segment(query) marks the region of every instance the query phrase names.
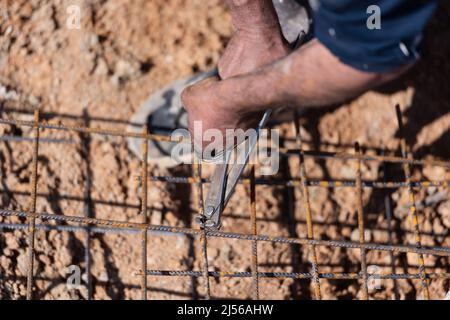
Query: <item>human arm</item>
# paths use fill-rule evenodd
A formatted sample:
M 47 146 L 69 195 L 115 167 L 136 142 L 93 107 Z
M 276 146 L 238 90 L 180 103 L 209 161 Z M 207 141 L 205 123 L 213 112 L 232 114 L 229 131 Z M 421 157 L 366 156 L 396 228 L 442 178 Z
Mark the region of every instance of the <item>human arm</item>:
M 241 74 L 250 72 L 258 68 L 271 63 L 285 56 L 291 52 L 290 46 L 284 38 L 281 29 L 275 9 L 271 0 L 226 0 L 230 13 L 235 32 L 228 45 L 218 64 L 219 74 L 222 79 L 226 79 Z
M 246 129 L 255 125 L 260 120 L 256 115 L 269 108 L 275 109 L 285 107 L 318 107 L 338 103 L 358 95 L 374 87 L 397 77 L 411 66 L 406 65 L 392 71 L 381 73 L 360 71 L 343 63 L 318 41 L 313 40 L 302 48 L 276 62 L 247 74 L 234 77 L 221 81 L 214 79 L 210 79 L 189 88 L 182 94 L 183 102 L 189 113 L 192 127 L 193 121 L 201 119 L 205 130 L 209 128 L 227 129 L 240 128 Z

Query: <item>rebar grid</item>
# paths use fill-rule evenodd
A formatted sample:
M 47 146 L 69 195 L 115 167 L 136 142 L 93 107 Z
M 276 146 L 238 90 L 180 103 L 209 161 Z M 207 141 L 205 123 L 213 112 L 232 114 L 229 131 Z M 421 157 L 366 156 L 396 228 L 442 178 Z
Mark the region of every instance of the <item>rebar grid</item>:
M 163 182 L 177 184 L 190 184 L 196 187 L 198 210 L 200 214 L 203 207 L 203 185 L 210 182 L 201 175 L 201 164 L 193 163 L 192 177 L 162 177 L 149 175 L 147 159 L 149 140 L 170 141 L 169 137 L 149 134 L 146 127 L 142 133 L 134 133 L 79 126 L 70 126 L 41 122 L 38 110 L 33 121 L 22 121 L 7 119 L 0 119 L 0 124 L 29 127 L 33 128 L 33 139 L 22 139 L 23 142 L 33 141 L 33 156 L 30 189 L 31 202 L 27 210 L 16 210 L 0 209 L 0 217 L 24 217 L 28 224 L 1 223 L 0 229 L 21 230 L 28 228 L 28 244 L 27 299 L 33 299 L 34 277 L 35 233 L 36 229 L 47 231 L 56 230 L 63 232 L 124 233 L 141 234 L 141 263 L 136 274 L 141 280 L 141 299 L 147 299 L 147 276 L 189 277 L 203 278 L 206 299 L 211 298 L 209 278 L 235 277 L 252 279 L 252 298 L 259 299 L 259 278 L 285 278 L 310 280 L 313 285 L 316 299 L 321 299 L 320 279 L 337 280 L 362 280 L 363 299 L 369 299 L 367 283 L 369 277 L 373 278 L 397 280 L 401 279 L 420 280 L 422 285 L 424 298 L 429 299 L 429 280 L 434 279 L 450 279 L 450 273 L 426 272 L 423 256 L 450 257 L 450 247 L 428 247 L 421 244 L 418 214 L 414 196 L 414 189 L 432 187 L 450 187 L 450 181 L 411 181 L 411 165 L 429 165 L 450 168 L 450 162 L 411 159 L 403 134 L 401 138 L 402 157 L 393 156 L 363 155 L 357 143 L 354 154 L 325 152 L 303 151 L 299 121 L 295 118 L 294 129 L 297 150 L 281 150 L 286 156 L 297 155 L 300 165 L 300 177 L 292 180 L 279 180 L 256 178 L 254 165 L 250 169 L 249 178 L 242 178 L 240 182 L 248 187 L 251 232 L 247 234 L 205 230 L 205 229 L 184 228 L 149 224 L 147 196 L 148 190 L 148 182 Z M 81 133 L 89 135 L 94 134 L 142 139 L 142 152 L 141 173 L 139 177 L 141 205 L 138 212 L 142 216 L 141 223 L 94 218 L 87 215 L 79 216 L 56 215 L 36 211 L 36 198 L 38 194 L 38 165 L 39 143 L 52 143 L 51 139 L 40 138 L 40 129 L 60 130 Z M 410 196 L 410 209 L 416 240 L 415 245 L 368 243 L 365 239 L 363 200 L 363 188 L 407 188 Z M 315 239 L 309 193 L 311 187 L 334 188 L 355 188 L 357 195 L 357 203 L 359 242 Z M 295 187 L 299 188 L 306 217 L 307 231 L 307 238 L 297 238 L 257 234 L 256 187 L 261 185 Z M 188 270 L 147 270 L 147 253 L 148 236 L 155 233 L 188 235 L 198 237 L 200 241 L 202 254 L 202 271 Z M 258 242 L 293 244 L 308 247 L 311 272 L 260 272 L 258 262 Z M 250 242 L 252 247 L 251 272 L 210 271 L 207 258 L 208 238 L 237 239 Z M 391 273 L 368 274 L 366 256 L 368 250 L 383 251 L 392 253 L 415 253 L 419 258 L 419 272 L 398 274 L 393 269 Z M 361 273 L 320 273 L 317 258 L 316 247 L 324 247 L 354 249 L 360 250 L 361 260 Z M 327 181 L 308 179 L 304 159 L 308 157 L 319 159 L 327 159 L 356 160 L 356 173 L 354 181 L 331 180 Z M 385 176 L 383 181 L 365 181 L 362 177 L 361 163 L 370 161 L 403 164 L 406 181 L 387 181 Z M 52 225 L 43 223 L 50 221 L 61 223 L 75 223 L 79 225 Z M 400 133 L 403 127 L 400 110 L 397 106 Z M 36 219 L 40 220 L 42 224 L 36 224 Z

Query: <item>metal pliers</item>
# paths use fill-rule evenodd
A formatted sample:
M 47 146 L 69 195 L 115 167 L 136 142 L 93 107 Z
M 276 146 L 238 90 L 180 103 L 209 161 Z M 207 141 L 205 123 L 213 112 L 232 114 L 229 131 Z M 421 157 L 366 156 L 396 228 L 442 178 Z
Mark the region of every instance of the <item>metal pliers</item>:
M 270 116 L 272 111 L 268 109 L 265 113 L 256 130 L 251 134 L 240 144 L 230 149 L 224 151 L 223 162 L 216 165 L 216 168 L 211 179 L 211 184 L 205 201 L 202 215 L 198 217 L 197 222 L 203 227 L 207 229 L 218 230 L 220 227 L 220 217 L 229 200 L 234 192 L 235 188 L 247 165 L 258 141 L 261 131 L 266 124 Z

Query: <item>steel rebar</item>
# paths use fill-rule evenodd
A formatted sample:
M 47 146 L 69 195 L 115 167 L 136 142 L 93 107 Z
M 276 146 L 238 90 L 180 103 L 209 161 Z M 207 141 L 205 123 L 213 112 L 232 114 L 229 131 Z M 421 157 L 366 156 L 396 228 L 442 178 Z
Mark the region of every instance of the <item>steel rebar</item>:
M 253 164 L 250 168 L 250 175 L 249 194 L 250 202 L 249 201 L 250 218 L 251 232 L 254 236 L 258 234 L 257 229 L 257 224 L 256 201 L 256 195 L 255 174 L 255 168 Z M 252 257 L 251 264 L 252 282 L 252 286 L 253 300 L 259 300 L 259 290 L 258 267 L 258 243 L 255 239 L 251 244 Z
M 409 187 L 408 186 L 408 190 L 410 205 L 410 213 L 413 225 L 415 236 L 416 248 L 422 248 L 421 239 L 417 209 L 415 201 L 415 196 L 414 191 L 411 187 L 411 168 L 409 163 L 405 163 L 403 167 L 406 183 Z M 402 157 L 406 159 L 410 159 L 411 155 L 408 148 L 404 134 L 404 129 L 401 110 L 399 105 L 396 105 L 396 111 L 399 129 L 400 137 L 400 145 Z M 419 266 L 419 273 L 421 276 L 421 283 L 424 294 L 424 298 L 429 301 L 430 297 L 426 274 L 424 258 L 423 254 L 418 253 Z
M 306 167 L 304 159 L 303 146 L 300 125 L 298 119 L 298 115 L 295 116 L 294 127 L 295 132 L 298 151 L 298 156 L 300 167 L 300 189 L 303 202 L 303 206 L 305 211 L 307 226 L 307 236 L 309 240 L 313 240 L 314 236 L 313 223 L 308 185 L 308 180 L 306 172 Z M 322 297 L 320 285 L 320 280 L 318 276 L 319 271 L 318 268 L 318 263 L 316 249 L 315 245 L 310 244 L 309 248 L 309 252 L 312 269 L 313 278 L 312 279 L 316 299 L 320 301 Z
M 209 301 L 211 297 L 210 290 L 210 284 L 208 275 L 209 269 L 208 257 L 207 246 L 207 237 L 205 228 L 201 228 L 200 242 L 201 250 L 202 257 L 203 277 L 205 292 L 205 299 Z M 203 214 L 204 200 L 202 178 L 202 168 L 201 163 L 194 160 L 193 169 L 193 179 L 197 181 L 195 185 L 197 186 L 197 195 L 198 213 L 201 217 Z M 195 157 L 195 155 L 192 156 Z
M 148 181 L 147 177 L 148 171 L 148 140 L 144 139 L 142 142 L 142 149 L 141 172 L 142 177 L 141 182 L 141 212 L 140 212 L 143 226 L 146 226 L 148 222 L 147 216 L 148 196 Z M 147 249 L 148 235 L 146 230 L 142 230 L 140 239 L 141 243 L 141 270 L 147 270 Z M 147 300 L 147 277 L 144 272 L 141 278 L 141 300 Z M 146 125 L 144 125 L 142 134 L 143 136 L 147 135 L 148 129 Z
M 203 277 L 203 271 L 199 271 L 163 270 L 147 270 L 146 274 L 150 276 L 175 277 Z M 273 272 L 258 272 L 258 277 L 263 278 L 286 278 L 312 280 L 315 276 L 310 273 Z M 364 279 L 364 275 L 361 273 L 320 273 L 317 275 L 320 279 L 337 280 L 355 280 Z M 373 279 L 387 279 L 385 280 L 393 279 L 397 280 L 406 279 L 417 280 L 421 278 L 420 274 L 396 274 L 386 273 L 374 274 L 370 273 L 367 275 Z M 209 277 L 220 278 L 224 278 L 228 277 L 233 278 L 252 278 L 252 272 L 236 272 L 214 271 L 210 271 L 208 274 Z M 427 273 L 427 279 L 450 279 L 450 273 Z M 141 275 L 140 271 L 137 275 Z
M 356 190 L 357 194 L 356 198 L 357 204 L 358 223 L 359 233 L 359 240 L 362 245 L 366 244 L 365 243 L 365 223 L 364 218 L 363 199 L 362 176 L 361 164 L 361 160 L 357 160 L 356 165 Z M 364 300 L 369 300 L 368 283 L 368 276 L 367 265 L 366 250 L 363 248 L 360 249 L 361 267 L 363 277 L 362 286 L 363 296 Z M 358 157 L 361 153 L 359 143 L 355 143 L 355 152 Z
M 305 245 L 312 245 L 330 247 L 353 249 L 365 248 L 367 250 L 388 251 L 407 253 L 412 253 L 442 256 L 450 256 L 450 248 L 444 247 L 429 247 L 423 246 L 417 249 L 417 246 L 397 245 L 391 245 L 372 243 L 367 243 L 363 245 L 359 243 L 345 241 L 331 240 L 325 240 L 298 238 L 291 238 L 279 236 L 257 235 L 215 231 L 206 231 L 206 236 L 211 237 L 231 239 L 239 239 L 247 241 L 255 240 L 265 242 Z M 140 223 L 93 218 L 88 218 L 76 216 L 65 216 L 42 213 L 32 213 L 23 211 L 0 209 L 0 216 L 9 217 L 14 216 L 19 217 L 30 218 L 34 217 L 43 220 L 49 220 L 61 222 L 70 222 L 82 224 L 93 224 L 101 226 L 106 226 L 124 229 L 134 229 L 139 230 L 146 229 L 152 232 L 163 232 L 177 234 L 195 235 L 198 236 L 204 231 L 197 229 L 186 228 L 148 224 L 150 225 L 145 226 Z
M 38 173 L 38 165 L 39 143 L 39 136 L 40 132 L 39 123 L 39 110 L 34 111 L 34 124 L 33 128 L 34 132 L 33 147 L 32 170 L 30 185 L 31 192 L 30 190 L 31 199 L 30 203 L 29 212 L 33 214 L 36 212 L 36 201 Z M 35 244 L 35 233 L 36 217 L 33 215 L 28 219 L 29 223 L 28 238 L 27 271 L 27 277 L 26 296 L 27 300 L 32 300 L 33 296 L 33 286 L 34 266 Z
M 389 189 L 405 188 L 409 186 L 413 188 L 424 188 L 437 187 L 450 188 L 450 181 L 411 181 L 409 184 L 404 181 L 370 181 L 366 180 L 362 182 L 362 187 L 366 188 Z M 308 179 L 306 183 L 308 187 L 337 188 L 356 188 L 356 182 L 349 180 L 326 180 Z M 295 187 L 301 187 L 302 183 L 298 180 L 283 180 L 275 179 L 255 178 L 255 185 Z M 177 184 L 195 184 L 199 182 L 198 180 L 192 177 L 154 176 L 149 176 L 150 181 Z M 238 183 L 246 185 L 250 184 L 250 180 L 246 178 L 242 178 Z M 202 183 L 207 184 L 211 183 L 209 179 L 202 178 Z

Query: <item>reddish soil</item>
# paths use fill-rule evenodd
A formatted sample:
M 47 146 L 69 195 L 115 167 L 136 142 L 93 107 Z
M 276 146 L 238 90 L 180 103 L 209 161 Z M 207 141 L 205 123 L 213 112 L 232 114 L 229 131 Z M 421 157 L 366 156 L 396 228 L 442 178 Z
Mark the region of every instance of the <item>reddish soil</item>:
M 201 70 L 208 70 L 216 64 L 232 32 L 226 9 L 220 0 L 89 0 L 0 0 L 0 112 L 2 118 L 32 119 L 33 109 L 40 108 L 44 119 L 72 124 L 125 129 L 128 120 L 151 93 L 174 80 Z M 398 152 L 399 136 L 394 107 L 398 102 L 403 110 L 407 140 L 417 158 L 449 159 L 450 123 L 450 62 L 450 6 L 441 7 L 427 30 L 424 55 L 420 63 L 393 85 L 367 94 L 339 107 L 306 113 L 301 122 L 308 149 L 315 150 L 353 152 L 352 144 L 359 140 L 367 153 L 376 153 L 382 148 Z M 135 178 L 140 172 L 140 161 L 131 154 L 124 139 L 42 130 L 43 139 L 63 139 L 57 143 L 42 143 L 39 158 L 37 212 L 81 216 L 88 212 L 98 218 L 132 221 L 139 221 L 139 187 Z M 140 235 L 94 234 L 91 239 L 93 299 L 140 299 L 139 278 L 135 274 L 140 264 Z M 86 289 L 71 291 L 66 288 L 67 268 L 74 264 L 85 270 L 85 234 L 38 230 L 36 240 L 36 299 L 86 299 Z M 355 190 L 351 188 L 328 189 L 310 188 L 315 238 L 358 241 L 358 232 Z M 414 244 L 413 226 L 408 216 L 408 193 L 406 189 L 383 190 L 364 189 L 364 206 L 368 241 L 387 244 L 389 237 L 385 200 L 392 201 L 392 241 L 396 244 Z M 305 214 L 299 190 L 270 186 L 257 186 L 258 231 L 263 234 L 306 237 Z M 3 140 L 0 144 L 0 207 L 20 210 L 29 209 L 32 143 Z M 194 186 L 149 183 L 150 223 L 174 226 L 194 226 L 193 217 L 197 210 Z M 26 295 L 26 231 L 0 230 L 0 299 L 20 299 Z M 200 243 L 187 237 L 155 234 L 149 237 L 148 262 L 150 269 L 176 270 L 202 270 Z M 450 247 L 450 200 L 446 189 L 430 188 L 416 192 L 423 245 Z M 278 244 L 259 243 L 260 271 L 310 272 L 308 248 Z M 231 271 L 250 271 L 252 246 L 249 242 L 225 239 L 210 239 L 208 251 L 210 270 Z M 157 277 L 149 277 L 149 299 L 186 299 L 205 296 L 202 279 Z M 261 299 L 311 299 L 315 293 L 308 280 L 260 279 Z M 360 272 L 360 251 L 319 247 L 319 272 Z M 250 228 L 247 190 L 240 184 L 225 213 L 223 231 L 249 233 Z M 316 179 L 355 179 L 355 161 L 329 160 L 323 161 L 307 159 L 308 177 Z M 384 280 L 380 289 L 369 292 L 372 299 L 421 299 L 420 280 Z M 251 279 L 211 279 L 211 295 L 217 298 L 250 298 Z M 361 283 L 357 281 L 321 280 L 323 296 L 328 299 L 361 298 Z M 416 254 L 394 254 L 394 264 L 396 273 L 417 273 L 418 263 Z M 414 180 L 449 180 L 449 173 L 440 167 L 414 167 Z M 383 272 L 391 272 L 391 256 L 388 252 L 368 251 L 368 264 L 380 267 Z M 67 7 L 74 4 L 81 6 L 81 30 L 66 28 Z M 449 272 L 449 258 L 425 256 L 427 272 Z M 429 287 L 433 299 L 443 299 L 449 290 L 449 280 L 432 280 Z M 294 157 L 284 163 L 278 178 L 298 177 L 298 159 Z M 363 165 L 364 179 L 382 180 L 382 169 L 379 164 L 371 162 Z M 31 137 L 31 129 L 0 125 L 0 135 L 7 136 Z M 188 166 L 167 171 L 152 164 L 150 174 L 186 176 L 193 174 Z M 400 165 L 390 165 L 387 169 L 388 180 L 398 181 L 404 179 Z M 280 126 L 287 147 L 293 147 L 292 123 Z M 0 218 L 0 222 L 24 223 L 20 218 Z M 293 199 L 294 217 L 289 217 L 289 196 Z M 211 167 L 204 170 L 205 177 L 211 173 Z

